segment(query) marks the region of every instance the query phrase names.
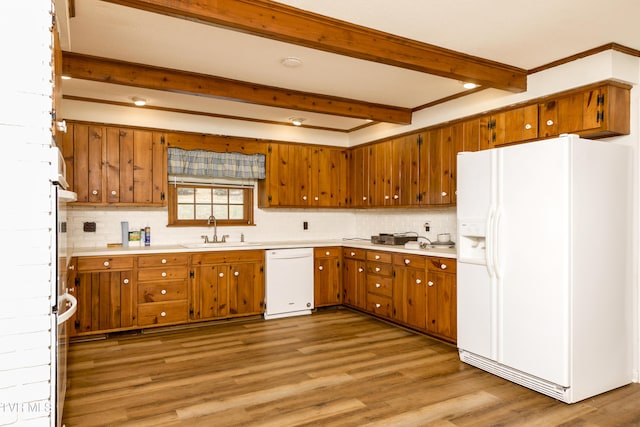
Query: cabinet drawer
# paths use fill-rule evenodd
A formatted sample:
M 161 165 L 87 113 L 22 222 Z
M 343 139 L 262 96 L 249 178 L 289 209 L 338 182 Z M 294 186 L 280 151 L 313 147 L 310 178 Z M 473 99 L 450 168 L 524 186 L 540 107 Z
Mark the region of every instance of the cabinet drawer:
M 161 267 L 159 268 L 146 268 L 138 270 L 138 281 L 159 281 L 168 280 L 183 279 L 187 278 L 188 274 L 188 267 Z
M 320 248 L 315 248 L 314 251 L 314 257 L 318 258 L 319 257 L 340 257 L 341 252 L 341 248 L 339 247 L 324 247 Z
M 141 326 L 186 322 L 188 318 L 188 305 L 186 300 L 182 301 L 174 301 L 153 303 L 141 304 L 138 305 L 138 324 Z
M 429 257 L 427 265 L 429 270 L 453 273 L 456 273 L 456 260 L 449 258 L 441 258 Z
M 157 267 L 167 266 L 182 265 L 188 265 L 189 254 L 173 254 L 169 253 L 167 254 L 161 254 L 141 256 L 137 256 L 138 264 L 138 268 Z
M 410 254 L 393 254 L 393 263 L 396 265 L 402 265 L 415 268 L 425 268 L 427 261 L 427 257 L 422 255 Z
M 391 276 L 393 268 L 392 269 L 392 264 L 379 263 L 375 262 L 367 262 L 366 267 L 367 265 L 367 273 L 384 276 Z
M 264 261 L 264 250 L 236 250 L 234 251 L 221 251 L 198 253 L 192 255 L 192 265 L 213 264 L 219 264 L 240 262 L 247 261 Z
M 365 258 L 365 252 L 367 252 L 363 249 L 351 248 L 343 248 L 343 257 L 346 259 L 359 259 L 364 260 Z
M 123 257 L 111 256 L 113 257 L 79 257 L 77 265 L 78 271 L 105 271 L 110 270 L 133 269 L 134 258 L 129 256 Z
M 138 284 L 138 304 L 166 301 L 170 301 L 187 300 L 187 288 L 186 281 L 180 282 L 159 283 Z
M 368 275 L 367 278 L 367 292 L 381 295 L 391 297 L 393 288 L 392 284 L 393 282 L 391 277 L 385 277 L 374 275 Z
M 390 318 L 392 313 L 392 299 L 389 297 L 383 296 L 376 294 L 371 293 L 367 293 L 367 310 L 372 313 L 382 316 Z
M 369 261 L 374 261 L 386 263 L 391 263 L 392 261 L 392 253 L 388 252 L 371 251 L 367 251 L 366 255 L 366 259 Z

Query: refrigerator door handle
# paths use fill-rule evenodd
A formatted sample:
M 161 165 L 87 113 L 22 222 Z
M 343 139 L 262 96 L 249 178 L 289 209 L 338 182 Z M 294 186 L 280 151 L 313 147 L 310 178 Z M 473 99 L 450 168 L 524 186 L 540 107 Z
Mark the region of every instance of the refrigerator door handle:
M 494 224 L 492 231 L 492 239 L 493 244 L 492 251 L 492 262 L 496 277 L 499 278 L 503 277 L 502 270 L 502 264 L 500 254 L 500 228 L 502 217 L 502 213 L 500 209 L 498 209 L 495 215 Z
M 493 252 L 494 248 L 493 233 L 493 229 L 495 212 L 492 206 L 489 212 L 487 222 L 485 241 L 486 248 L 485 255 L 486 266 L 488 273 L 491 278 L 495 277 L 495 270 L 493 262 L 494 261 Z

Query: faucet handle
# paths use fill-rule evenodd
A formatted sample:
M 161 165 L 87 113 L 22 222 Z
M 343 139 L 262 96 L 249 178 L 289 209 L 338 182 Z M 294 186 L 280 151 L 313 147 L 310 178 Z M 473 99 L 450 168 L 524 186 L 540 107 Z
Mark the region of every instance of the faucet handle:
M 222 238 L 221 242 L 224 243 L 226 242 L 226 238 L 230 237 L 228 236 L 230 235 L 223 235 Z
M 204 239 L 204 243 L 209 243 L 209 241 L 208 236 L 204 235 L 200 235 L 202 236 L 200 237 Z

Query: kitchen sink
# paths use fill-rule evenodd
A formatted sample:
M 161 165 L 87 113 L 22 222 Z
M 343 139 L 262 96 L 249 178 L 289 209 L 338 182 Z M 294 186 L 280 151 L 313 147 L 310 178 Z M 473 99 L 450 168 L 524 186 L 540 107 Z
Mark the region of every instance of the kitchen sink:
M 182 247 L 195 249 L 196 248 L 206 248 L 229 247 L 252 246 L 258 246 L 262 243 L 252 242 L 219 242 L 211 243 L 213 242 L 205 243 L 199 242 L 201 243 L 185 243 L 181 244 Z

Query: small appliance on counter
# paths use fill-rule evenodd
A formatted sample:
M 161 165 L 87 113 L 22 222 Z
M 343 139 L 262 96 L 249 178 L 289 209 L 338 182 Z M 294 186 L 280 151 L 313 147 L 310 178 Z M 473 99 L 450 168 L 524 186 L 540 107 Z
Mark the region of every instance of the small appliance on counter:
M 397 233 L 389 234 L 385 233 L 381 233 L 376 236 L 371 236 L 371 243 L 375 244 L 388 245 L 403 245 L 408 242 L 413 241 L 417 241 L 418 237 L 417 235 L 408 235 L 405 233 Z

